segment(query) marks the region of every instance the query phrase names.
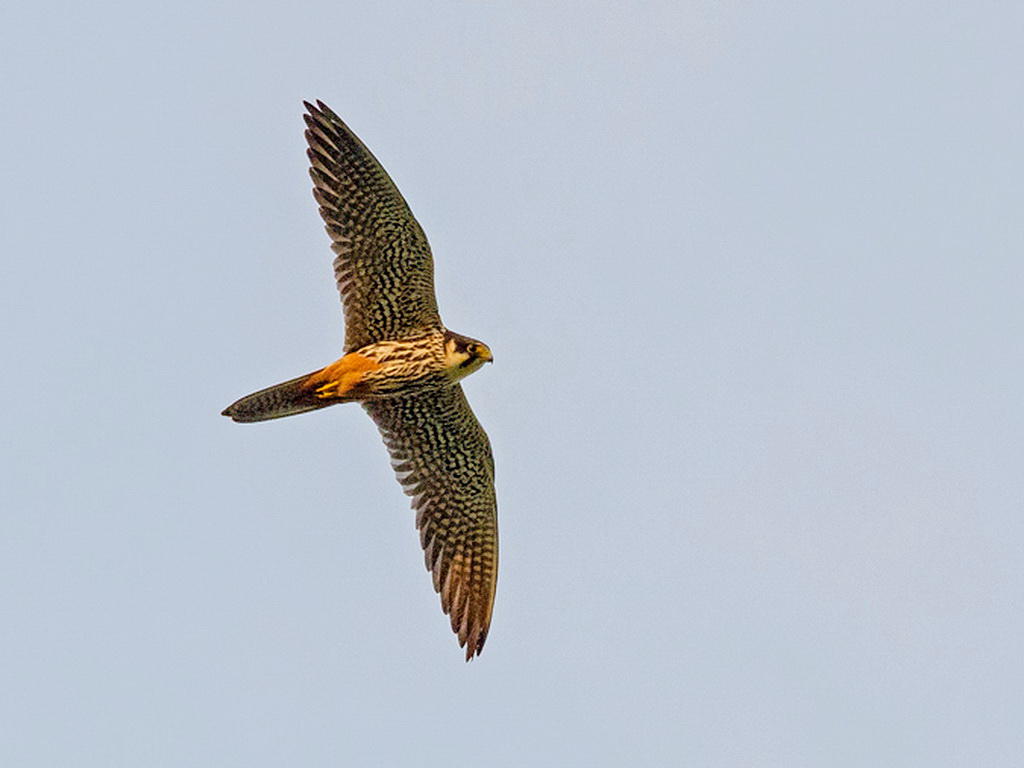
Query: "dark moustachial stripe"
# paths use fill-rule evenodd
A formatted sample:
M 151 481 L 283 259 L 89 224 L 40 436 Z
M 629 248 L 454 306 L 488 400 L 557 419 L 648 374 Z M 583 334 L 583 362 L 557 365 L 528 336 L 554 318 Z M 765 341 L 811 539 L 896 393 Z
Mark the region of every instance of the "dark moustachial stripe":
M 452 382 L 493 358 L 484 344 L 444 329 L 439 316 L 434 292 L 432 255 L 426 238 L 403 197 L 379 162 L 338 116 L 318 100 L 316 106 L 306 103 L 305 123 L 313 191 L 335 252 L 334 269 L 345 317 L 344 356 L 319 371 L 256 392 L 233 403 L 223 413 L 237 421 L 250 422 L 289 416 L 346 400 L 359 400 L 380 429 L 400 483 L 411 497 L 425 558 L 444 610 L 469 660 L 482 650 L 489 630 L 496 587 L 498 550 L 494 465 L 488 438 L 470 408 L 460 385 Z M 464 364 L 450 349 L 470 355 Z

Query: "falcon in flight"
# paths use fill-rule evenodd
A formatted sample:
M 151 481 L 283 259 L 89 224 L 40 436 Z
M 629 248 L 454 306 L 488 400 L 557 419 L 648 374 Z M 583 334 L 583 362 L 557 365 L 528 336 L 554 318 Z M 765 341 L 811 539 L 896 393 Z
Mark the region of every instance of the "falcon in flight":
M 489 440 L 467 402 L 459 381 L 494 359 L 486 344 L 446 329 L 439 316 L 434 288 L 432 256 L 426 237 L 398 189 L 378 161 L 341 119 L 319 100 L 315 106 L 305 102 L 306 141 L 314 194 L 336 255 L 333 266 L 345 316 L 344 356 L 324 368 L 243 397 L 222 412 L 237 422 L 256 422 L 287 416 L 346 402 L 360 402 L 380 430 L 400 484 L 411 498 L 427 566 L 440 600 L 468 660 L 481 652 L 489 629 L 495 593 L 497 570 L 497 525 L 493 459 Z

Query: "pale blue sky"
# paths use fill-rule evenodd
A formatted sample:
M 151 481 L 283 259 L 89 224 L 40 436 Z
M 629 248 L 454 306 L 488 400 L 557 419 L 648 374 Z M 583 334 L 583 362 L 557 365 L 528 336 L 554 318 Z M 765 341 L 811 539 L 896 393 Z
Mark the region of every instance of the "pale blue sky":
M 7 11 L 0 32 L 0 192 L 3 437 L 0 441 L 0 764 L 7 766 L 625 766 L 1013 766 L 1024 752 L 1024 223 L 1024 7 L 1017 3 L 781 2 L 771 3 L 175 3 L 23 3 Z M 501 568 L 494 622 L 483 657 L 466 665 L 424 571 L 411 515 L 371 421 L 355 406 L 275 422 L 237 426 L 218 413 L 239 395 L 326 364 L 339 354 L 343 331 L 328 247 L 306 177 L 301 100 L 320 98 L 337 111 L 384 162 L 434 246 L 440 307 L 448 326 L 489 343 L 497 360 L 465 385 L 495 447 L 501 531 Z

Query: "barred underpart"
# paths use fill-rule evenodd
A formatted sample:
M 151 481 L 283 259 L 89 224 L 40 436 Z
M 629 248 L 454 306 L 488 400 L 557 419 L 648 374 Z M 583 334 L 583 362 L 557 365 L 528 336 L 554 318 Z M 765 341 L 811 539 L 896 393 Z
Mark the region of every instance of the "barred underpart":
M 497 573 L 497 527 L 493 461 L 489 440 L 472 412 L 457 381 L 494 359 L 486 345 L 443 328 L 434 293 L 432 257 L 427 239 L 397 187 L 371 153 L 336 114 L 318 100 L 316 106 L 306 103 L 306 137 L 315 197 L 335 254 L 334 270 L 345 316 L 344 356 L 324 368 L 243 397 L 223 411 L 236 421 L 255 422 L 306 412 L 337 403 L 359 401 L 378 425 L 402 487 L 411 496 L 428 570 L 468 661 L 482 650 L 491 620 Z

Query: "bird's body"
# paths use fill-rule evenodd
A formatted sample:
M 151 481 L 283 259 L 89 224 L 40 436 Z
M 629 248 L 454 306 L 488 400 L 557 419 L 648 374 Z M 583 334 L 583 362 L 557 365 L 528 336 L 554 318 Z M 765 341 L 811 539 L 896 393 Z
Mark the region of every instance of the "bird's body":
M 490 351 L 481 343 L 448 331 L 432 330 L 421 335 L 406 339 L 376 342 L 346 354 L 335 362 L 317 371 L 246 396 L 230 406 L 223 413 L 240 422 L 263 421 L 342 402 L 354 402 L 392 398 L 451 386 L 492 359 Z
M 412 501 L 428 568 L 468 659 L 481 651 L 490 625 L 497 571 L 497 528 L 493 462 L 489 441 L 473 414 L 458 382 L 494 358 L 485 344 L 447 330 L 441 322 L 434 297 L 432 259 L 425 236 L 396 187 L 370 152 L 335 114 L 319 101 L 316 107 L 307 103 L 306 135 L 315 195 L 335 252 L 335 277 L 342 296 L 346 323 L 345 355 L 326 367 L 243 397 L 223 412 L 239 422 L 263 421 L 310 411 L 341 402 L 361 402 L 380 429 L 400 482 Z

